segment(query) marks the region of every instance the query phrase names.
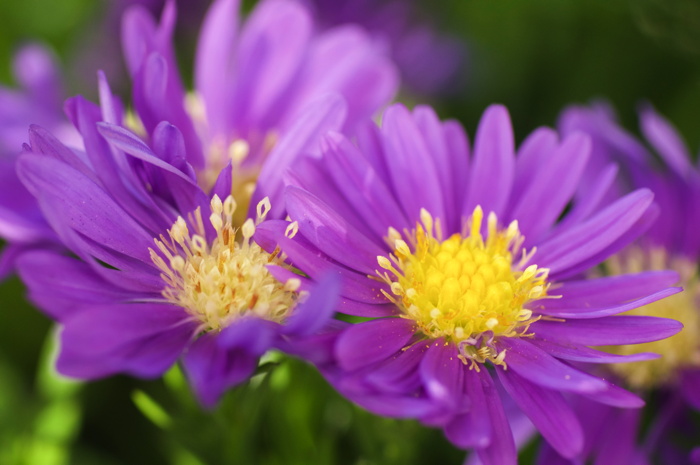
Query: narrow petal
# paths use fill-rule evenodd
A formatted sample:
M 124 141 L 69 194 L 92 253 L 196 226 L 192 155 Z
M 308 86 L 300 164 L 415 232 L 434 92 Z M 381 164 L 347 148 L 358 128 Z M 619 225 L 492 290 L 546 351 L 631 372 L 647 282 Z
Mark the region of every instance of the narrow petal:
M 547 161 L 545 165 L 540 167 L 534 174 L 531 184 L 519 196 L 518 201 L 511 214 L 513 219 L 517 219 L 520 229 L 526 240 L 526 244 L 536 244 L 541 236 L 553 225 L 569 202 L 576 190 L 587 163 L 591 146 L 589 137 L 580 133 L 576 133 L 566 139 Z
M 308 336 L 317 332 L 327 325 L 336 310 L 340 292 L 340 279 L 332 274 L 328 274 L 319 279 L 318 281 L 310 291 L 308 298 L 296 306 L 292 314 L 285 323 L 284 328 L 285 334 L 296 337 Z
M 663 290 L 679 282 L 680 278 L 676 272 L 668 270 L 663 270 L 598 278 L 576 281 L 566 281 L 552 293 L 556 295 L 561 295 L 562 299 L 552 299 L 541 303 L 548 309 L 556 309 L 568 307 L 570 302 L 574 301 L 586 307 L 598 307 L 607 306 L 638 299 Z
M 363 274 L 374 275 L 378 256 L 385 256 L 386 252 L 329 208 L 322 200 L 306 191 L 293 187 L 287 189 L 287 207 L 290 217 L 299 223 L 299 232 L 319 249 L 335 260 Z
M 624 363 L 656 359 L 661 357 L 659 354 L 651 353 L 640 353 L 629 355 L 618 355 L 600 351 L 586 347 L 581 345 L 568 343 L 563 341 L 552 341 L 539 339 L 536 334 L 535 337 L 528 342 L 557 358 L 575 362 L 598 363 Z
M 376 388 L 381 392 L 387 392 L 399 394 L 404 393 L 411 392 L 420 387 L 421 382 L 419 374 L 419 368 L 426 352 L 427 348 L 425 344 L 419 342 L 402 351 L 397 352 L 394 356 L 388 359 L 379 366 L 373 369 L 366 377 L 367 382 Z
M 501 215 L 505 207 L 511 191 L 514 175 L 515 162 L 514 157 L 514 140 L 510 118 L 508 112 L 505 107 L 498 105 L 492 105 L 484 113 L 477 129 L 472 166 L 470 174 L 466 201 L 464 207 L 463 213 L 465 217 L 471 214 L 476 205 L 480 205 L 485 213 L 493 211 L 497 216 Z
M 690 162 L 690 155 L 687 150 L 686 145 L 679 134 L 667 120 L 660 115 L 650 106 L 647 106 L 640 111 L 640 121 L 642 130 L 644 134 L 667 164 L 681 176 L 685 177 L 694 170 Z
M 551 389 L 564 391 L 583 392 L 595 392 L 606 388 L 606 383 L 602 379 L 586 374 L 563 363 L 525 340 L 517 338 L 500 338 L 498 347 L 506 350 L 505 360 L 508 365 L 508 369 L 517 373 L 532 383 Z
M 634 344 L 659 340 L 669 337 L 679 332 L 683 326 L 680 322 L 671 319 L 641 316 L 612 316 L 604 318 L 580 320 L 569 320 L 564 322 L 539 321 L 531 325 L 531 331 L 538 335 L 541 339 L 567 343 L 597 346 L 608 345 Z
M 456 414 L 462 412 L 468 407 L 466 397 L 463 390 L 465 365 L 458 357 L 459 353 L 455 345 L 447 343 L 441 338 L 431 343 L 420 364 L 420 372 L 426 391 L 429 396 L 445 406 L 452 412 Z
M 687 402 L 697 410 L 700 410 L 700 372 L 699 368 L 694 370 L 686 370 L 682 372 L 680 384 L 682 394 Z
M 486 370 L 482 370 L 477 373 L 481 381 L 486 401 L 485 402 L 489 412 L 489 420 L 492 426 L 492 431 L 491 440 L 488 446 L 484 448 L 476 450 L 479 457 L 484 465 L 517 465 L 517 453 L 513 436 L 508 418 L 505 412 L 496 387 L 490 373 Z
M 223 348 L 217 343 L 216 336 L 210 333 L 201 337 L 191 345 L 183 360 L 185 371 L 194 390 L 201 403 L 207 408 L 213 408 L 225 390 L 246 380 L 255 372 L 260 355 L 252 354 L 241 348 Z
M 560 393 L 534 385 L 515 373 L 497 368 L 498 376 L 506 390 L 530 419 L 550 445 L 560 454 L 567 458 L 573 458 L 579 454 L 583 448 L 584 438 L 582 429 L 574 413 L 568 405 Z
M 401 318 L 384 318 L 353 325 L 340 336 L 335 351 L 340 365 L 344 370 L 351 371 L 386 359 L 405 347 L 415 332 L 415 326 L 412 321 Z
M 458 415 L 445 427 L 445 435 L 452 443 L 461 448 L 470 448 L 481 449 L 487 447 L 491 443 L 492 427 L 488 408 L 480 376 L 473 370 L 465 370 L 464 377 L 466 394 L 470 401 L 470 408 L 469 412 Z
M 653 195 L 648 189 L 640 189 L 626 196 L 605 209 L 589 220 L 549 240 L 539 247 L 536 257 L 538 264 L 545 266 L 551 270 L 552 274 L 560 272 L 572 267 L 604 249 L 625 233 L 640 219 L 651 203 Z
M 624 304 L 618 305 L 598 307 L 588 307 L 580 304 L 576 301 L 570 302 L 570 307 L 557 308 L 553 309 L 546 307 L 538 309 L 538 313 L 558 318 L 573 319 L 583 319 L 596 318 L 614 315 L 638 308 L 649 304 L 682 291 L 681 287 L 673 287 L 652 294 L 643 298 L 631 301 Z
M 61 345 L 57 363 L 58 371 L 69 376 L 81 378 L 94 379 L 117 373 L 129 373 L 139 377 L 150 378 L 159 376 L 173 364 L 189 342 L 195 327 L 186 321 L 188 315 L 181 308 L 170 305 L 152 304 L 112 304 L 110 305 L 93 305 L 76 312 L 62 322 L 62 329 L 60 335 Z

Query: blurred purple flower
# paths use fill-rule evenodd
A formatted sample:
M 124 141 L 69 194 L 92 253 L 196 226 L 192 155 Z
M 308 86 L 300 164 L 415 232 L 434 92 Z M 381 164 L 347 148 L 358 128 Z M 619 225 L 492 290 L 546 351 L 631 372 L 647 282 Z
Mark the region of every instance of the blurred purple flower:
M 379 45 L 386 47 L 400 70 L 403 84 L 410 90 L 426 96 L 443 96 L 453 94 L 463 89 L 467 56 L 465 44 L 457 39 L 440 33 L 427 22 L 425 13 L 420 11 L 415 1 L 407 0 L 298 0 L 310 7 L 323 26 L 330 27 L 345 24 L 357 24 L 367 28 Z
M 681 137 L 669 122 L 648 105 L 642 107 L 640 113 L 641 130 L 647 142 L 660 157 L 655 159 L 647 147 L 619 126 L 611 108 L 602 102 L 588 107 L 571 106 L 564 111 L 560 119 L 562 134 L 586 131 L 593 139 L 593 157 L 602 163 L 619 163 L 623 176 L 615 189 L 622 192 L 638 188 L 647 188 L 653 191 L 659 208 L 658 218 L 635 243 L 610 259 L 605 266 L 609 273 L 641 272 L 671 268 L 678 272 L 684 292 L 663 300 L 629 311 L 633 315 L 672 317 L 685 325 L 683 331 L 665 340 L 633 346 L 620 346 L 605 349 L 620 355 L 631 355 L 643 350 L 662 354 L 660 359 L 607 367 L 610 373 L 649 400 L 648 413 L 653 419 L 648 428 L 642 432 L 642 413 L 623 412 L 609 407 L 593 407 L 584 402 L 578 406 L 587 436 L 583 453 L 573 461 L 564 460 L 551 450 L 544 449 L 541 463 L 577 463 L 588 458 L 598 463 L 632 464 L 661 463 L 698 464 L 697 449 L 700 430 L 689 418 L 691 409 L 700 410 L 700 317 L 698 275 L 698 262 L 700 258 L 700 237 L 697 233 L 700 214 L 700 170 L 691 164 L 691 158 Z
M 235 0 L 218 0 L 209 8 L 197 46 L 193 92 L 187 93 L 178 72 L 171 38 L 175 16 L 174 3 L 167 3 L 159 24 L 142 8 L 130 9 L 125 16 L 122 36 L 127 64 L 133 79 L 133 99 L 135 112 L 150 138 L 160 121 L 167 120 L 179 128 L 184 137 L 188 161 L 193 167 L 202 186 L 210 189 L 222 170 L 229 170 L 233 178 L 232 191 L 245 213 L 253 186 L 258 179 L 267 190 L 259 189 L 251 204 L 252 209 L 263 196 L 269 196 L 274 208 L 282 208 L 280 187 L 282 175 L 297 153 L 314 151 L 316 140 L 308 134 L 334 129 L 351 134 L 358 122 L 371 117 L 394 96 L 398 83 L 394 65 L 379 52 L 364 31 L 356 26 L 342 26 L 316 34 L 310 14 L 293 0 L 265 0 L 257 4 L 245 22 L 239 16 L 239 2 Z
M 35 123 L 50 129 L 65 141 L 69 146 L 80 147 L 80 137 L 62 113 L 63 92 L 59 67 L 52 53 L 40 45 L 32 44 L 24 47 L 16 54 L 13 64 L 14 76 L 21 88 L 16 89 L 0 87 L 0 237 L 9 242 L 0 261 L 0 277 L 5 276 L 14 267 L 14 258 L 29 244 L 53 242 L 55 236 L 41 215 L 34 199 L 22 185 L 17 177 L 14 166 L 23 144 L 27 139 L 27 131 L 30 124 Z
M 516 156 L 509 114 L 502 105 L 487 108 L 477 131 L 472 157 L 464 130 L 454 121 L 441 122 L 429 107 L 418 107 L 412 112 L 397 104 L 384 113 L 381 128 L 368 124 L 357 138 L 357 146 L 340 134 L 330 134 L 323 142 L 322 157 L 304 160 L 289 176 L 286 205 L 290 217 L 298 223 L 299 233 L 293 238 L 285 237 L 286 221 L 268 221 L 258 229 L 261 243 L 278 243 L 294 265 L 309 276 L 301 280 L 307 287 L 329 272 L 343 280 L 338 312 L 368 319 L 337 332 L 333 359 L 319 367 L 342 394 L 380 415 L 418 418 L 425 424 L 443 428 L 448 438 L 459 447 L 475 449 L 482 463 L 503 465 L 517 462 L 514 438 L 497 391 L 500 384 L 548 441 L 562 455 L 573 458 L 581 452 L 584 437 L 580 425 L 564 394 L 578 394 L 602 403 L 627 408 L 642 406 L 642 401 L 634 395 L 574 367 L 572 363 L 602 363 L 653 358 L 653 353 L 624 357 L 597 351 L 587 346 L 638 343 L 668 337 L 681 329 L 679 322 L 659 318 L 612 316 L 678 292 L 676 273 L 661 271 L 590 280 L 581 275 L 636 238 L 653 215 L 651 192 L 638 189 L 605 208 L 599 208 L 600 196 L 592 196 L 566 210 L 584 171 L 590 148 L 588 137 L 576 133 L 560 141 L 555 131 L 542 127 L 527 137 Z
M 104 78 L 100 81 L 101 108 L 79 97 L 68 100 L 66 108 L 84 143 L 85 150 L 70 150 L 46 130 L 32 125 L 29 145 L 16 163 L 20 180 L 36 199 L 43 214 L 69 254 L 41 248 L 23 253 L 17 260 L 18 272 L 28 288 L 31 300 L 61 325 L 58 370 L 68 376 L 91 379 L 122 373 L 148 378 L 159 376 L 180 358 L 194 390 L 204 405 L 213 406 L 224 390 L 248 378 L 255 371 L 260 356 L 272 347 L 297 354 L 309 349 L 315 333 L 327 323 L 338 283 L 328 279 L 309 297 L 296 278 L 277 281 L 269 268 L 289 269 L 280 251 L 266 252 L 254 241 L 255 232 L 271 209 L 267 198 L 257 205 L 256 214 L 240 225 L 234 224 L 235 202 L 226 183 L 219 183 L 207 194 L 199 187 L 192 166 L 187 163 L 183 134 L 174 126 L 164 121 L 154 129 L 151 146 L 116 123 L 123 119 Z M 302 345 L 296 350 L 294 341 L 302 338 Z M 292 226 L 286 233 L 292 237 L 295 231 Z

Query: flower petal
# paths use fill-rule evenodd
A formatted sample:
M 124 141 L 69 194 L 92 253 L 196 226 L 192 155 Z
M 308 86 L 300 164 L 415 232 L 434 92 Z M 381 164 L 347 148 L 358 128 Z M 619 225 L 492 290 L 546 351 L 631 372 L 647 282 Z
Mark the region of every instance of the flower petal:
M 568 405 L 560 393 L 534 385 L 515 373 L 501 369 L 497 369 L 498 376 L 506 390 L 530 419 L 550 445 L 562 456 L 572 459 L 580 453 L 583 447 L 584 438 L 582 429 L 574 413 Z
M 412 321 L 401 318 L 384 318 L 356 324 L 345 330 L 339 338 L 335 351 L 336 356 L 340 365 L 344 370 L 351 371 L 387 359 L 407 345 L 415 331 L 415 325 Z

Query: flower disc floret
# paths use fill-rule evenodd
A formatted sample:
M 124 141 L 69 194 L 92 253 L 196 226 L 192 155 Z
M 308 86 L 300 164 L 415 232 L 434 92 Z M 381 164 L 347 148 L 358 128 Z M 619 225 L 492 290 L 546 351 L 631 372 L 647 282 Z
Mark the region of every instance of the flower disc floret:
M 192 234 L 185 220 L 180 216 L 168 231 L 168 239 L 162 235 L 154 242 L 166 260 L 154 250 L 150 249 L 151 259 L 162 272 L 161 276 L 166 285 L 162 292 L 163 297 L 168 301 L 183 308 L 201 322 L 201 331 L 221 330 L 242 316 L 249 315 L 280 323 L 284 320 L 299 298 L 297 291 L 300 285 L 299 279 L 290 279 L 283 283 L 278 282 L 268 269 L 268 265 L 286 266 L 279 251 L 268 253 L 251 240 L 257 226 L 271 209 L 267 197 L 257 205 L 257 220 L 247 219 L 239 231 L 232 225 L 237 203 L 230 195 L 223 203 L 217 195 L 211 201 L 211 213 L 209 220 L 217 236 L 207 244 L 205 228 L 200 209 L 195 210 L 189 219 L 195 230 Z M 291 237 L 296 231 L 296 225 L 292 225 L 287 231 Z
M 424 209 L 421 214 L 421 222 L 413 233 L 408 234 L 412 247 L 398 237 L 397 231 L 390 231 L 389 239 L 394 244 L 394 253 L 388 257 L 378 256 L 379 265 L 389 272 L 379 272 L 380 277 L 391 286 L 391 294 L 384 294 L 400 308 L 404 317 L 412 319 L 423 334 L 430 339 L 444 338 L 459 345 L 465 357 L 482 363 L 487 359 L 502 364 L 504 355 L 492 347 L 494 337 L 517 337 L 525 335 L 530 324 L 537 320 L 532 311 L 526 307 L 529 302 L 547 297 L 547 269 L 527 264 L 533 255 L 522 250 L 521 259 L 514 261 L 521 249 L 523 239 L 514 220 L 506 229 L 499 229 L 496 215 L 492 213 L 488 217 L 486 238 L 481 233 L 484 211 L 477 205 L 462 234 L 456 233 L 443 240 L 440 224 Z

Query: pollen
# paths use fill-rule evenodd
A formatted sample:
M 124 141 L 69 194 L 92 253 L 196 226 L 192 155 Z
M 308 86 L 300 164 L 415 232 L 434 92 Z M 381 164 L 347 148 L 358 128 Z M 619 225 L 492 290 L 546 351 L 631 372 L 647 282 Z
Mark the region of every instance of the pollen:
M 285 319 L 300 297 L 298 291 L 301 280 L 292 278 L 283 283 L 276 280 L 268 269 L 268 264 L 289 268 L 278 250 L 268 253 L 252 240 L 257 225 L 264 220 L 271 207 L 267 197 L 257 205 L 256 221 L 249 217 L 238 230 L 232 225 L 237 203 L 231 195 L 223 202 L 215 195 L 211 201 L 211 214 L 208 221 L 216 234 L 208 233 L 200 209 L 195 210 L 189 217 L 189 222 L 180 216 L 167 232 L 168 237 L 162 235 L 154 241 L 158 250 L 150 249 L 151 260 L 160 270 L 165 286 L 161 294 L 167 301 L 183 308 L 200 323 L 200 331 L 220 331 L 237 319 L 246 316 L 253 316 L 280 323 Z M 295 233 L 296 228 L 291 227 L 286 231 L 290 237 Z
M 700 310 L 697 303 L 700 296 L 700 283 L 698 277 L 696 264 L 685 258 L 670 256 L 663 248 L 652 248 L 648 249 L 634 248 L 612 258 L 606 264 L 610 274 L 635 273 L 647 270 L 673 269 L 679 273 L 684 291 L 625 313 L 627 315 L 638 315 L 670 318 L 681 322 L 684 326 L 683 330 L 675 335 L 665 339 L 642 344 L 614 346 L 604 348 L 609 352 L 621 355 L 628 355 L 644 352 L 652 352 L 662 355 L 659 359 L 629 363 L 612 364 L 608 367 L 616 374 L 624 379 L 630 387 L 637 389 L 650 389 L 673 384 L 677 380 L 680 370 L 700 368 Z
M 396 230 L 390 230 L 387 238 L 393 248 L 393 254 L 378 257 L 378 264 L 384 271 L 377 271 L 380 278 L 390 286 L 391 293 L 385 292 L 385 296 L 400 308 L 403 317 L 413 320 L 422 334 L 429 339 L 443 338 L 458 345 L 463 362 L 471 361 L 472 365 L 490 360 L 494 364 L 504 365 L 505 351 L 499 351 L 496 342 L 499 337 L 526 337 L 529 325 L 538 319 L 527 306 L 530 302 L 548 297 L 548 269 L 528 264 L 534 253 L 534 249 L 528 253 L 521 247 L 524 239 L 515 221 L 505 228 L 500 228 L 495 213 L 488 216 L 485 229 L 486 234 L 482 236 L 483 210 L 477 206 L 462 231 L 443 240 L 440 222 L 424 210 L 415 230 L 404 234 L 405 242 Z

